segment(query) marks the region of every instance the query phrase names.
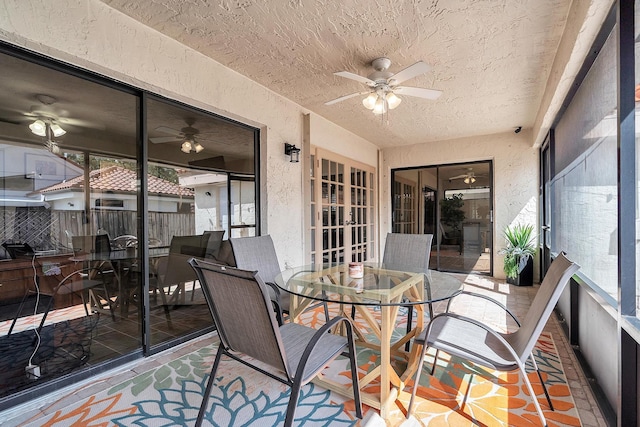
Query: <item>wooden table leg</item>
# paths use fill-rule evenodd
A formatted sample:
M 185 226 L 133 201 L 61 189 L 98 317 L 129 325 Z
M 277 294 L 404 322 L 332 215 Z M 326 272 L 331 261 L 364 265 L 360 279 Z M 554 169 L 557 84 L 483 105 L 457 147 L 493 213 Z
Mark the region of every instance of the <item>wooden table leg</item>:
M 380 361 L 380 415 L 385 420 L 390 414 L 392 399 L 396 400 L 391 394 L 391 378 L 389 370 L 393 368 L 390 366 L 391 357 L 390 344 L 393 325 L 392 318 L 392 307 L 386 306 L 381 306 L 381 324 Z

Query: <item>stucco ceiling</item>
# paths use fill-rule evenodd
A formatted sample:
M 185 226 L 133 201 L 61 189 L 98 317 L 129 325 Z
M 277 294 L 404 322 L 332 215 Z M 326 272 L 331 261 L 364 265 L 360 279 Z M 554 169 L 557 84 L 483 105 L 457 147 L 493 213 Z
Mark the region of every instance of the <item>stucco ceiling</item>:
M 533 126 L 566 21 L 571 0 L 409 0 L 399 1 L 309 0 L 267 1 L 245 0 L 190 1 L 178 0 L 102 0 L 108 5 L 206 55 L 306 108 L 382 147 L 390 147 L 470 136 L 500 133 Z M 367 88 L 359 82 L 335 76 L 333 72 L 346 71 L 366 76 L 372 72 L 371 60 L 383 56 L 392 60 L 390 71 L 394 73 L 420 60 L 432 66 L 428 73 L 407 81 L 402 85 L 438 89 L 444 93 L 435 101 L 404 96 L 403 102 L 383 119 L 363 107 L 360 96 L 327 107 L 324 102 Z

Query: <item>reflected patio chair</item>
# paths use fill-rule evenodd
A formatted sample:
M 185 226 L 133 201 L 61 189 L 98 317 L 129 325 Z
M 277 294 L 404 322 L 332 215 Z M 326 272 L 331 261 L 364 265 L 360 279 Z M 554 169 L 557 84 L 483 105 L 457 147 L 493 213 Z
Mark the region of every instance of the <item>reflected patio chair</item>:
M 114 294 L 118 298 L 122 279 L 121 275 L 115 274 L 115 266 L 110 260 L 111 246 L 110 239 L 107 234 L 98 234 L 96 235 L 84 235 L 72 236 L 73 251 L 75 260 L 81 259 L 87 256 L 87 260 L 83 262 L 83 269 L 92 269 L 92 275 L 99 273 L 103 280 L 111 288 L 110 292 L 106 292 L 102 295 L 96 294 L 96 290 L 89 288 L 89 300 L 93 302 L 98 310 L 104 311 L 109 310 L 113 315 L 113 306 L 111 298 Z
M 137 248 L 138 244 L 138 240 L 136 236 L 132 235 L 120 235 L 113 239 L 113 244 L 114 248 L 119 249 L 133 248 Z
M 281 273 L 280 266 L 272 239 L 270 235 L 252 237 L 234 238 L 228 239 L 231 245 L 233 250 L 236 266 L 241 269 L 257 271 L 260 277 L 269 287 L 269 294 L 275 308 L 277 317 L 279 324 L 283 323 L 283 314 L 289 314 L 290 304 L 290 294 L 286 292 L 280 292 L 279 287 L 275 283 L 276 276 Z M 329 320 L 328 308 L 324 302 L 325 319 Z
M 213 231 L 204 231 L 202 237 L 203 241 L 203 245 L 205 248 L 204 259 L 210 259 L 215 260 L 218 258 L 220 249 L 223 239 L 225 232 L 224 230 L 217 230 Z
M 191 300 L 193 303 L 195 292 L 197 278 L 193 270 L 187 262 L 191 257 L 204 258 L 207 241 L 200 235 L 189 235 L 187 236 L 173 236 L 171 242 L 168 256 L 159 259 L 156 266 L 157 278 L 157 289 L 160 293 L 165 311 L 167 306 L 183 305 L 186 304 L 186 283 L 193 283 L 191 294 Z
M 449 312 L 436 315 L 425 330 L 414 342 L 423 347 L 420 361 L 424 359 L 427 348 L 433 348 L 497 371 L 520 371 L 543 425 L 547 426 L 546 421 L 536 395 L 526 373 L 525 364 L 528 357 L 538 375 L 551 410 L 553 406 L 540 372 L 534 359 L 532 351 L 560 296 L 572 275 L 578 270 L 579 266 L 568 259 L 562 252 L 552 263 L 537 293 L 521 326 L 513 333 L 503 333 L 496 331 L 489 326 L 471 318 Z M 410 416 L 422 369 L 417 369 L 412 395 L 407 412 L 407 417 Z M 432 375 L 437 363 L 437 352 L 433 362 Z
M 192 259 L 190 263 L 198 276 L 220 338 L 220 343 L 207 384 L 195 426 L 202 424 L 218 366 L 223 354 L 291 387 L 284 426 L 292 425 L 301 388 L 318 375 L 325 366 L 347 350 L 349 355 L 355 406 L 358 418 L 362 418 L 362 414 L 354 339 L 351 320 L 337 316 L 318 330 L 290 322 L 279 327 L 270 299 L 267 286 L 257 273 Z M 326 333 L 339 323 L 344 323 L 346 336 Z M 255 364 L 254 360 L 247 360 L 243 354 L 274 368 L 267 370 Z
M 113 304 L 112 297 L 109 291 L 109 283 L 112 278 L 108 275 L 104 274 L 102 270 L 94 267 L 87 267 L 73 272 L 64 277 L 52 291 L 39 290 L 41 294 L 50 296 L 42 318 L 36 332 L 40 333 L 45 323 L 47 317 L 54 305 L 56 298 L 60 296 L 76 295 L 80 296 L 86 316 L 90 316 L 88 305 L 93 307 L 100 308 L 107 306 L 113 321 L 116 321 Z M 23 299 L 12 322 L 7 335 L 11 335 L 18 317 L 21 313 L 29 293 L 27 293 Z M 97 291 L 104 292 L 103 297 Z

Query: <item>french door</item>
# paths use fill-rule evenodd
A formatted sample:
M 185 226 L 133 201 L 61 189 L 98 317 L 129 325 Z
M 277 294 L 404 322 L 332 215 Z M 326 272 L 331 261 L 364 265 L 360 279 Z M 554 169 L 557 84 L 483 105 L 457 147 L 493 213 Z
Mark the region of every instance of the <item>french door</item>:
M 375 259 L 375 210 L 376 190 L 375 168 L 318 148 L 312 148 L 310 167 L 310 184 L 311 196 L 310 205 L 309 260 L 312 264 L 329 263 L 339 263 L 355 261 L 362 262 Z

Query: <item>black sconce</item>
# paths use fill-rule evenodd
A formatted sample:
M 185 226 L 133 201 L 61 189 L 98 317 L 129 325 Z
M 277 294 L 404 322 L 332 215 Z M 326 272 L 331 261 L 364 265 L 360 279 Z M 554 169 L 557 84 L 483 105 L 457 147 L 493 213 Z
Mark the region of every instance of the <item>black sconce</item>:
M 294 145 L 293 144 L 285 143 L 285 147 L 284 151 L 285 155 L 289 155 L 290 157 L 290 162 L 295 163 L 299 162 L 299 154 L 301 150 Z

